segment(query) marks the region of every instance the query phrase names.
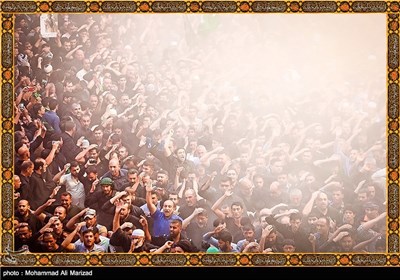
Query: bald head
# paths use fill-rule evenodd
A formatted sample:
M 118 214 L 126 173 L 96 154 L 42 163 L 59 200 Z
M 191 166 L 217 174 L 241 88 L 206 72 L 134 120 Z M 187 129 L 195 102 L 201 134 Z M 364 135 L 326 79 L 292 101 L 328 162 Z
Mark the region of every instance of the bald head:
M 112 174 L 114 176 L 119 176 L 120 168 L 120 164 L 118 159 L 116 158 L 112 158 L 111 160 L 110 158 L 109 165 L 109 170 Z

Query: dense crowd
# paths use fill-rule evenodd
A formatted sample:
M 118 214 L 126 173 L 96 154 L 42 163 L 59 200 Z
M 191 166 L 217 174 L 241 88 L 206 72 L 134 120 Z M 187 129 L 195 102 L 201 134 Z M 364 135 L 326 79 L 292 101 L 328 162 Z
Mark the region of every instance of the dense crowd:
M 296 92 L 292 95 L 281 95 L 260 85 L 249 93 L 242 80 L 237 88 L 232 78 L 240 80 L 240 70 L 228 68 L 218 55 L 219 46 L 230 46 L 231 36 L 220 31 L 232 22 L 209 15 L 191 19 L 185 15 L 173 17 L 174 24 L 185 27 L 179 32 L 174 32 L 158 17 L 59 14 L 47 18 L 47 28 L 54 33 L 55 37 L 44 37 L 41 32 L 41 14 L 17 14 L 15 21 L 14 48 L 15 70 L 14 122 L 15 126 L 14 197 L 15 201 L 14 250 L 26 248 L 31 252 L 265 252 L 386 252 L 386 149 L 384 103 L 381 92 L 372 86 L 353 93 L 349 87 L 333 94 Z

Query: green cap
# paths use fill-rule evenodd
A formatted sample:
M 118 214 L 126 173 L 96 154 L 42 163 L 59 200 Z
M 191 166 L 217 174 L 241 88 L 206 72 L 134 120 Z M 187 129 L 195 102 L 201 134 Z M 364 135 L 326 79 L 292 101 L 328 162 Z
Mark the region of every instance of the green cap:
M 211 246 L 207 249 L 206 253 L 219 253 L 220 252 L 219 249 L 213 246 Z
M 100 185 L 113 185 L 113 180 L 111 178 L 105 177 L 106 178 L 102 178 L 100 182 Z

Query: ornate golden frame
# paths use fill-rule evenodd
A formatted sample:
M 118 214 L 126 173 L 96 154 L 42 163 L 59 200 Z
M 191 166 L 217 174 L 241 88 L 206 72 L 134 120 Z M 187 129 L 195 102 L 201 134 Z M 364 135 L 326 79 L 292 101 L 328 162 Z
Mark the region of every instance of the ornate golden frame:
M 1 1 L 1 72 L 2 77 L 1 94 L 1 188 L 0 195 L 1 199 L 0 252 L 1 261 L 0 266 L 23 267 L 116 267 L 176 267 L 180 266 L 195 267 L 229 267 L 233 266 L 238 267 L 331 267 L 335 266 L 346 267 L 390 267 L 399 266 L 400 261 L 399 220 L 399 64 L 399 19 L 400 3 L 396 1 L 128 1 Z M 13 187 L 12 183 L 13 167 L 13 59 L 13 36 L 14 14 L 21 13 L 47 13 L 45 12 L 64 13 L 233 13 L 361 13 L 386 13 L 387 51 L 387 190 L 388 195 L 387 200 L 387 252 L 372 254 L 337 254 L 331 253 L 309 254 L 165 254 L 98 254 L 94 255 L 80 254 L 16 254 L 12 252 L 13 245 Z

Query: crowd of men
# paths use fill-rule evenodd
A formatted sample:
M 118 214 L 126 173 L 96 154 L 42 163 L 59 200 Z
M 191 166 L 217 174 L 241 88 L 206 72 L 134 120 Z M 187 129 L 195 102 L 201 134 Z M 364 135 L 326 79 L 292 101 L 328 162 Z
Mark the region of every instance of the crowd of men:
M 324 95 L 322 91 L 307 98 L 305 92 L 283 97 L 280 93 L 260 90 L 250 94 L 244 87 L 232 94 L 232 88 L 218 85 L 231 72 L 219 64 L 216 42 L 230 46 L 229 36 L 217 32 L 226 22 L 216 20 L 188 22 L 186 18 L 176 17 L 185 25 L 186 33 L 176 34 L 173 42 L 163 45 L 165 27 L 161 18 L 118 17 L 110 15 L 79 15 L 57 14 L 56 37 L 44 38 L 41 33 L 39 14 L 26 15 L 18 14 L 15 20 L 14 48 L 15 70 L 14 122 L 15 126 L 14 197 L 15 202 L 14 251 L 26 248 L 31 252 L 199 252 L 302 253 L 323 252 L 386 252 L 386 156 L 385 115 L 379 108 L 386 108 L 380 92 L 372 87 L 353 92 L 348 88 L 333 95 Z

